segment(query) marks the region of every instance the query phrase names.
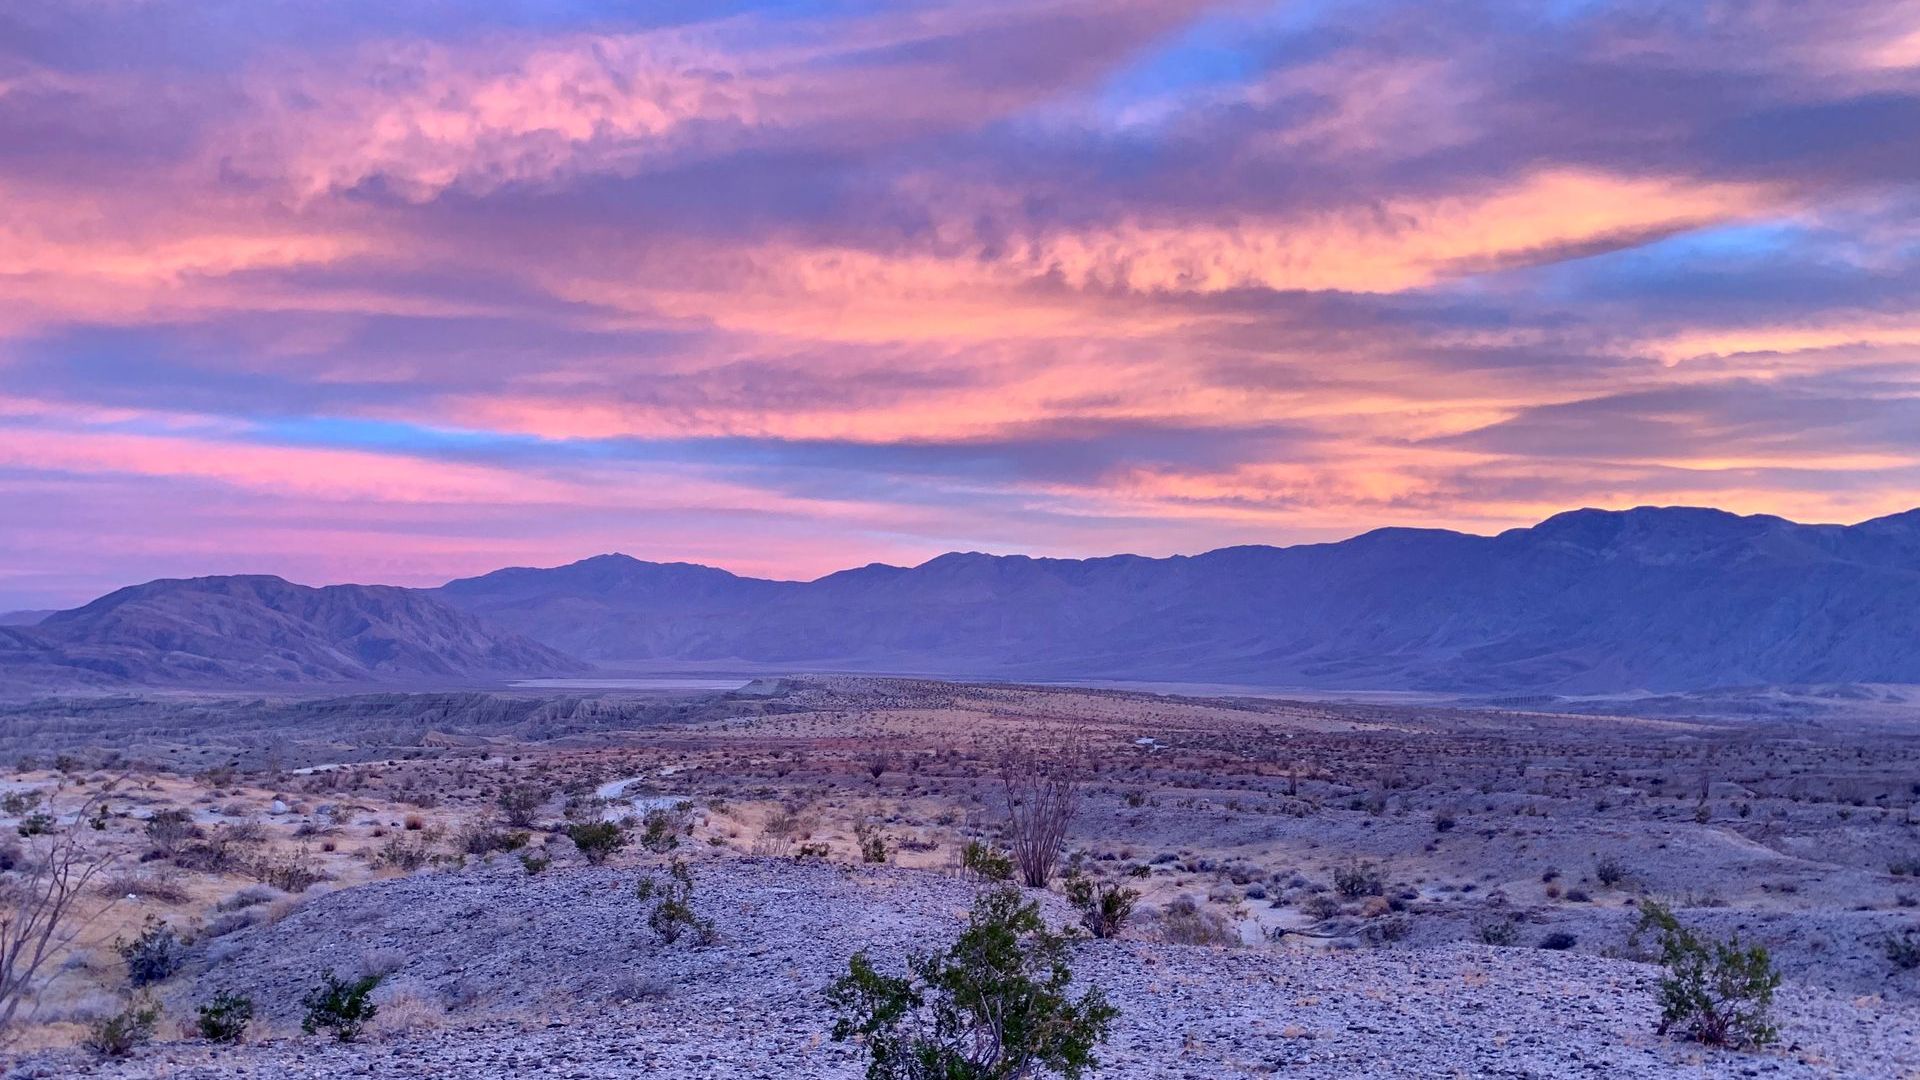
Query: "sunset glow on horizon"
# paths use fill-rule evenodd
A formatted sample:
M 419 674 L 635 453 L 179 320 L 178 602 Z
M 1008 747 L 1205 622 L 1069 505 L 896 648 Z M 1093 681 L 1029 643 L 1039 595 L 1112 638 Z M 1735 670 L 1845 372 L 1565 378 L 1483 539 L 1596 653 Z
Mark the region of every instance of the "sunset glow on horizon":
M 1812 521 L 1855 522 L 1920 506 L 1920 3 L 1477 3 L 1034 0 L 1027 2 L 414 3 L 79 0 L 0 11 L 0 608 L 65 607 L 149 577 L 259 571 L 302 581 L 427 585 L 508 565 L 553 565 L 607 551 L 796 579 L 875 561 L 917 563 L 949 549 L 1083 556 L 1329 540 L 1390 524 L 1494 532 L 1576 507 L 1691 504 Z

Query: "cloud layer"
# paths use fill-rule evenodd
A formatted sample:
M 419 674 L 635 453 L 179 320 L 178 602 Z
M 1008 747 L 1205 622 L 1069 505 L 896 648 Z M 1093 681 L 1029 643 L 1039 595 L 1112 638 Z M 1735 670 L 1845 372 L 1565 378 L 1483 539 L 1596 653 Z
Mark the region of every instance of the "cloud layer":
M 1856 520 L 1920 504 L 1920 4 L 1904 0 L 1420 4 L 1372 0 L 1276 4 L 1150 0 L 791 4 L 606 4 L 392 5 L 90 0 L 0 13 L 0 608 L 63 605 L 151 575 L 261 570 L 303 579 L 427 583 L 508 563 L 554 563 L 609 549 L 789 577 L 965 547 L 1073 555 L 1324 539 L 1387 523 L 1498 529 L 1580 504 L 1700 503 L 1821 520 Z

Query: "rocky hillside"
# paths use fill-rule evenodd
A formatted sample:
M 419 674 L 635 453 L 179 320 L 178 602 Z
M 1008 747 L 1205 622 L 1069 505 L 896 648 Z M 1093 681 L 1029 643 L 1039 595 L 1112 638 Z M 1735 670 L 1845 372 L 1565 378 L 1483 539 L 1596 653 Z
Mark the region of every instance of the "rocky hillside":
M 1034 678 L 1124 678 L 1497 693 L 1680 690 L 1741 685 L 1920 681 L 1920 510 L 1845 528 L 1687 508 L 1576 511 L 1489 538 L 1435 530 L 1387 529 L 1335 544 L 1238 548 L 1160 559 L 1124 555 L 1084 561 L 950 553 L 913 568 L 873 565 L 802 583 L 747 579 L 709 568 L 604 556 L 553 569 L 513 569 L 449 583 L 437 596 L 571 654 L 595 660 L 690 660 Z
M 925 872 L 722 857 L 696 860 L 695 908 L 717 923 L 717 944 L 659 943 L 647 929 L 632 869 L 554 869 L 531 879 L 515 864 L 379 882 L 317 897 L 285 916 L 197 946 L 194 968 L 161 994 L 173 1017 L 224 989 L 258 1002 L 260 1032 L 243 1047 L 166 1041 L 140 1050 L 131 1061 L 97 1063 L 76 1050 L 26 1056 L 8 1079 L 91 1076 L 125 1078 L 448 1077 L 508 1076 L 856 1079 L 864 1068 L 855 1048 L 828 1039 L 831 1012 L 821 993 L 856 950 L 867 950 L 882 969 L 900 970 L 906 951 L 937 949 L 955 935 L 972 893 L 959 879 Z M 1655 966 L 1538 949 L 1461 946 L 1334 951 L 1265 945 L 1234 949 L 1162 944 L 1146 924 L 1130 940 L 1080 942 L 1075 949 L 1076 984 L 1099 986 L 1120 1011 L 1098 1075 L 1117 1078 L 1439 1076 L 1653 1076 L 1896 1077 L 1920 1067 L 1912 1006 L 1790 982 L 1780 993 L 1781 1048 L 1755 1053 L 1717 1051 L 1656 1035 Z M 384 973 L 375 1035 L 350 1047 L 295 1034 L 300 997 L 326 971 Z M 1044 896 L 1051 922 L 1071 921 L 1058 896 Z
M 585 666 L 548 647 L 501 629 L 417 591 L 390 587 L 349 585 L 309 588 L 267 575 L 156 581 L 119 590 L 82 607 L 49 615 L 33 627 L 0 628 L 0 678 L 14 685 L 175 685 L 347 683 L 576 672 Z

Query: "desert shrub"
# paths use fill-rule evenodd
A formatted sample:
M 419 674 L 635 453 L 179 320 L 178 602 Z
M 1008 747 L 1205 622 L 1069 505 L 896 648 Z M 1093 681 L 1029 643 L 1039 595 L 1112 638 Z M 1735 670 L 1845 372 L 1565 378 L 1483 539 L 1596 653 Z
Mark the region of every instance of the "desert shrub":
M 1333 878 L 1334 889 L 1344 898 L 1356 899 L 1366 896 L 1384 895 L 1385 883 L 1382 873 L 1373 863 L 1352 860 L 1344 866 L 1334 869 Z
M 1636 933 L 1652 929 L 1660 935 L 1661 960 L 1668 970 L 1658 986 L 1662 1015 L 1658 1030 L 1662 1035 L 1676 1028 L 1687 1036 L 1708 1045 L 1738 1047 L 1767 1045 L 1777 1036 L 1769 1017 L 1773 995 L 1781 980 L 1764 946 L 1741 947 L 1737 937 L 1721 941 L 1705 941 L 1683 925 L 1663 904 L 1644 902 Z
M 54 817 L 44 810 L 36 809 L 25 815 L 16 827 L 17 834 L 24 839 L 53 833 L 56 823 Z
M 1341 913 L 1341 906 L 1338 900 L 1330 894 L 1322 892 L 1310 894 L 1299 902 L 1298 907 L 1301 912 L 1316 920 L 1324 920 L 1332 918 Z
M 97 890 L 100 895 L 115 899 L 131 895 L 168 904 L 181 904 L 192 898 L 189 890 L 170 874 L 127 871 L 113 873 L 104 878 Z
M 663 944 L 672 944 L 691 931 L 697 944 L 704 947 L 717 941 L 717 932 L 711 920 L 700 916 L 693 906 L 694 882 L 692 871 L 683 860 L 675 859 L 663 878 L 643 877 L 637 887 L 637 896 L 643 902 L 651 901 L 653 905 L 647 917 L 648 925 Z
M 854 832 L 863 863 L 884 864 L 889 860 L 888 839 L 877 827 L 865 821 L 855 823 Z
M 547 792 L 531 784 L 515 784 L 500 792 L 497 802 L 507 826 L 518 829 L 531 828 L 535 823 L 539 809 L 547 799 Z
M 171 926 L 150 915 L 139 934 L 132 941 L 118 940 L 114 946 L 125 962 L 130 984 L 137 988 L 164 980 L 179 970 L 186 963 L 186 948 Z
M 83 1046 L 104 1057 L 127 1057 L 138 1047 L 150 1041 L 154 1033 L 160 1011 L 158 1006 L 145 1002 L 129 1005 L 125 1010 L 92 1022 L 83 1040 Z
M 432 861 L 439 835 L 431 831 L 426 831 L 409 838 L 405 833 L 392 835 L 373 857 L 373 863 L 376 867 L 391 868 L 410 873 L 418 870 Z
M 301 1030 L 310 1035 L 324 1030 L 329 1032 L 340 1042 L 350 1042 L 357 1038 L 365 1025 L 377 1015 L 378 1007 L 371 999 L 372 992 L 379 986 L 383 976 L 369 973 L 351 981 L 339 979 L 331 970 L 322 976 L 322 982 L 303 997 L 302 1005 L 306 1011 Z
M 1920 933 L 1910 929 L 1898 935 L 1887 935 L 1883 940 L 1883 948 L 1889 959 L 1898 970 L 1910 970 L 1920 966 Z
M 1436 832 L 1443 833 L 1450 831 L 1457 825 L 1456 815 L 1450 811 L 1435 811 L 1432 817 L 1432 822 Z
M 10 816 L 22 816 L 37 806 L 41 793 L 36 790 L 18 790 L 7 792 L 4 796 L 0 796 L 0 812 Z
M 961 862 L 964 875 L 978 881 L 989 882 L 1002 882 L 1011 880 L 1015 871 L 1012 856 L 988 844 L 978 841 L 970 841 L 963 850 Z
M 303 846 L 297 850 L 284 852 L 267 852 L 254 859 L 249 868 L 252 875 L 263 884 L 286 893 L 300 893 L 327 878 L 308 849 Z
M 874 968 L 863 951 L 850 958 L 848 974 L 833 984 L 827 995 L 838 1013 L 832 1034 L 837 1041 L 860 1038 L 869 1057 L 868 1080 L 1009 1080 L 1053 1074 L 1075 1080 L 1097 1067 L 1094 1051 L 1107 1036 L 1117 1012 L 1095 988 L 1075 999 L 1068 996 L 1072 977 L 1064 938 L 1047 930 L 1036 903 L 1026 902 L 1017 888 L 1002 885 L 977 897 L 966 928 L 945 952 L 909 957 L 907 976 L 886 976 Z
M 218 993 L 211 1001 L 197 1008 L 196 1028 L 201 1037 L 211 1042 L 233 1044 L 241 1042 L 254 1015 L 254 1005 L 251 998 L 224 991 Z
M 824 843 L 806 842 L 798 845 L 794 852 L 793 858 L 797 862 L 804 862 L 810 860 L 826 861 L 831 857 L 831 851 L 830 846 Z
M 1518 939 L 1518 927 L 1512 919 L 1483 922 L 1476 927 L 1479 939 L 1483 944 L 1500 947 L 1514 946 Z
M 243 887 L 217 903 L 216 910 L 223 912 L 236 911 L 281 900 L 285 895 L 281 890 L 265 884 L 258 884 Z
M 1117 937 L 1131 915 L 1139 894 L 1134 890 L 1111 882 L 1097 882 L 1084 875 L 1074 874 L 1065 880 L 1065 895 L 1080 913 L 1080 923 L 1094 938 L 1105 939 Z
M 812 821 L 795 811 L 782 810 L 769 816 L 753 846 L 753 854 L 767 856 L 786 856 L 796 843 L 807 838 L 812 828 Z
M 526 873 L 529 877 L 537 875 L 549 867 L 551 863 L 551 857 L 543 852 L 539 855 L 529 852 L 521 854 L 520 861 Z
M 1403 914 L 1368 922 L 1361 933 L 1370 942 L 1377 945 L 1400 941 L 1409 936 L 1413 927 L 1410 919 Z
M 1180 896 L 1169 903 L 1160 913 L 1159 919 L 1162 935 L 1171 944 L 1213 946 L 1239 945 L 1240 940 L 1224 917 L 1200 905 L 1192 897 Z
M 1612 887 L 1624 881 L 1628 875 L 1628 871 L 1624 863 L 1617 858 L 1609 856 L 1597 860 L 1594 869 L 1595 879 L 1605 886 Z
M 525 846 L 530 836 L 524 832 L 514 832 L 496 829 L 476 823 L 461 831 L 457 839 L 458 849 L 469 855 L 484 856 L 498 851 L 511 852 Z
M 626 845 L 628 838 L 626 830 L 619 823 L 604 821 L 571 824 L 567 829 L 568 835 L 587 862 L 592 865 L 602 865 L 615 853 Z
M 1547 934 L 1540 942 L 1538 948 L 1554 951 L 1563 951 L 1571 949 L 1577 942 L 1575 935 L 1566 931 L 1554 931 Z
M 677 816 L 664 809 L 657 808 L 647 811 L 644 817 L 641 843 L 646 850 L 658 853 L 666 853 L 678 847 L 680 833 L 684 826 Z

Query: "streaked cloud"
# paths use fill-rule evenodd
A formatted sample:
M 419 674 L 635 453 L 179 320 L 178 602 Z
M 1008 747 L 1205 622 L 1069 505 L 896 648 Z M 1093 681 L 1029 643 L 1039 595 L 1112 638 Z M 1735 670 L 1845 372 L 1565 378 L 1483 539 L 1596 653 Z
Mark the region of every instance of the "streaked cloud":
M 62 604 L 152 574 L 266 569 L 304 578 L 423 582 L 506 563 L 552 563 L 610 549 L 789 576 L 968 547 L 1071 555 L 1326 539 L 1385 523 L 1503 529 L 1577 504 L 1701 503 L 1814 518 L 1863 518 L 1908 507 L 1920 477 L 1920 5 L 1904 2 L 1507 4 L 1106 2 L 570 5 L 156 3 L 23 6 L 0 14 L 0 493 L 0 607 Z

